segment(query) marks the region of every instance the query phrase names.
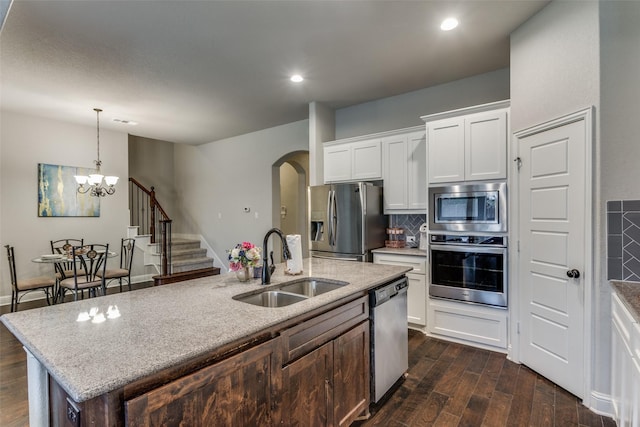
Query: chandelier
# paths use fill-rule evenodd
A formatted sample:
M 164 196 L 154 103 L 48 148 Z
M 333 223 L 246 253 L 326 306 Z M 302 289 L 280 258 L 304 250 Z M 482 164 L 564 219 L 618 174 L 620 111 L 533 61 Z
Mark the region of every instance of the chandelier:
M 98 108 L 93 108 L 97 116 L 97 158 L 94 162 L 96 165 L 96 173 L 87 176 L 83 175 L 78 175 L 74 176 L 78 185 L 77 192 L 83 194 L 88 193 L 92 196 L 99 197 L 103 197 L 109 195 L 113 195 L 115 192 L 115 186 L 119 178 L 116 176 L 105 176 L 100 173 L 101 167 L 101 162 L 99 156 L 99 113 L 103 111 Z M 104 180 L 104 187 L 103 184 L 103 178 Z M 86 187 L 85 184 L 89 184 Z

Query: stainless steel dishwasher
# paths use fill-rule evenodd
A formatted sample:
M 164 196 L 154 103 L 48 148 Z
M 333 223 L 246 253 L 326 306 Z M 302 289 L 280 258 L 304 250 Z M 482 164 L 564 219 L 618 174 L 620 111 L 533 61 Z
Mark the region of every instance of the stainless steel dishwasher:
M 371 398 L 373 403 L 377 403 L 384 395 L 404 374 L 408 369 L 408 333 L 407 310 L 407 289 L 408 285 L 407 278 L 403 277 L 373 290 L 370 293 L 371 351 L 372 376 L 371 381 Z

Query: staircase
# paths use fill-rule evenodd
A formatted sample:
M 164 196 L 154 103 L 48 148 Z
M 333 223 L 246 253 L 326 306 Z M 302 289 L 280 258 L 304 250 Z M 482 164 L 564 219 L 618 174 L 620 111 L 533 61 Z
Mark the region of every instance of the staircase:
M 145 252 L 144 265 L 153 265 L 160 274 L 153 277 L 154 286 L 208 276 L 220 274 L 220 268 L 213 267 L 213 258 L 207 257 L 207 248 L 201 248 L 201 240 L 175 237 L 171 233 L 171 220 L 155 197 L 155 191 L 153 185 L 149 190 L 135 179 L 130 176 L 129 183 L 130 231 L 136 235 L 136 247 L 139 241 Z M 140 231 L 150 234 L 137 235 Z
M 154 282 L 154 286 L 203 277 L 220 274 L 220 268 L 214 266 L 214 259 L 207 256 L 207 248 L 202 248 L 199 240 L 174 237 L 171 240 L 171 260 L 169 269 L 170 273 L 166 275 L 159 275 L 153 276 Z M 157 248 L 158 244 L 150 244 L 149 245 L 156 255 L 154 264 L 160 265 L 160 252 Z
M 200 241 L 187 239 L 173 238 L 172 241 L 172 255 L 171 270 L 174 274 L 213 267 L 213 258 L 207 257 L 207 249 L 200 247 Z

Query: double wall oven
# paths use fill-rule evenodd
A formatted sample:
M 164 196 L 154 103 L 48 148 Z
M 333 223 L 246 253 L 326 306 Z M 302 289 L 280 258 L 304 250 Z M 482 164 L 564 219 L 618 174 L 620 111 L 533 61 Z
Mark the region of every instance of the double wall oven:
M 507 205 L 506 182 L 492 182 L 467 185 L 454 185 L 443 187 L 430 187 L 429 192 L 429 220 L 430 228 L 429 245 L 431 265 L 431 277 L 429 292 L 431 296 L 503 307 L 507 307 L 507 216 Z

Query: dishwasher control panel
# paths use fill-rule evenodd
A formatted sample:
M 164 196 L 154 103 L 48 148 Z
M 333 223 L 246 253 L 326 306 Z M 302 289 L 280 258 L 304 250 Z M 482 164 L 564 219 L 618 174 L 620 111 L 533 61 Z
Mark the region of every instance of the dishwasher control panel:
M 405 292 L 408 286 L 408 283 L 406 277 L 400 279 L 382 286 L 372 291 L 371 292 L 371 306 L 375 307 L 389 300 L 397 295 L 398 293 Z

